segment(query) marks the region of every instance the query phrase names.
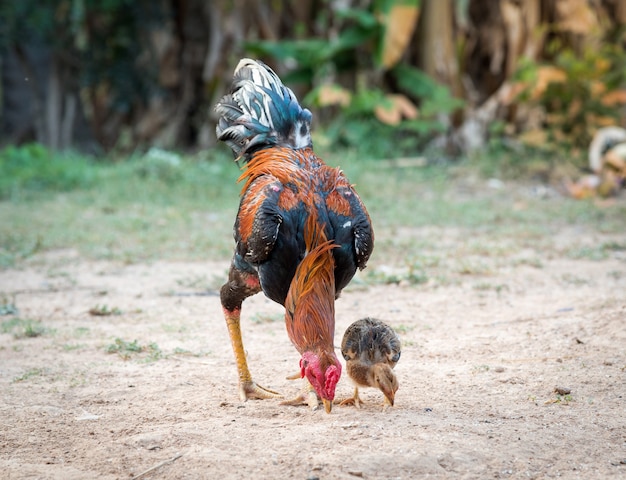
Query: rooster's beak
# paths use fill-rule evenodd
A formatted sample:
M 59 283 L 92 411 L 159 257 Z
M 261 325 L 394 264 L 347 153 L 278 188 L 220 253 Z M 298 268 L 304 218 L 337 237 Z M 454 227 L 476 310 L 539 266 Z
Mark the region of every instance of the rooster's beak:
M 322 399 L 326 413 L 331 413 L 332 407 L 332 401 L 327 399 Z

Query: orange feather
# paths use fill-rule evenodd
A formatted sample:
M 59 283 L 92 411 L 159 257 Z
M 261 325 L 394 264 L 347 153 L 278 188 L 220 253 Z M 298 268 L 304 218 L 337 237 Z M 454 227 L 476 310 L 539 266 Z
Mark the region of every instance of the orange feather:
M 309 251 L 298 267 L 290 288 L 285 302 L 286 314 L 286 325 L 289 337 L 300 353 L 306 350 L 332 349 L 334 332 L 334 303 L 335 295 L 334 260 L 331 251 L 337 246 L 331 241 L 325 241 Z
M 310 148 L 298 150 L 284 147 L 277 147 L 269 149 L 261 150 L 253 155 L 253 157 L 245 164 L 243 172 L 237 182 L 245 181 L 241 192 L 245 192 L 256 178 L 265 175 L 272 175 L 285 185 L 291 183 L 300 189 L 306 187 L 307 183 L 303 177 L 306 173 L 306 168 L 302 168 L 302 165 L 313 165 L 320 162 Z
M 252 232 L 256 212 L 266 198 L 265 189 L 276 182 L 276 178 L 270 175 L 266 175 L 258 178 L 251 184 L 245 195 L 245 199 L 241 204 L 238 216 L 239 226 L 239 230 L 242 240 L 247 241 Z

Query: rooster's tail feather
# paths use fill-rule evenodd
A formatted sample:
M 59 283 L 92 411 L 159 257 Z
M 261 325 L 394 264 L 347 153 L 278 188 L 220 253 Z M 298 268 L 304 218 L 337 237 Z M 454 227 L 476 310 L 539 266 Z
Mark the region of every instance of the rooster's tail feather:
M 282 83 L 279 77 L 264 63 L 250 59 L 241 59 L 235 71 L 231 93 L 223 97 L 216 107 L 219 118 L 216 130 L 218 139 L 228 144 L 238 158 L 247 155 L 260 148 L 268 146 L 287 146 L 293 148 L 311 147 L 310 127 L 312 116 L 310 111 L 300 106 L 294 93 Z

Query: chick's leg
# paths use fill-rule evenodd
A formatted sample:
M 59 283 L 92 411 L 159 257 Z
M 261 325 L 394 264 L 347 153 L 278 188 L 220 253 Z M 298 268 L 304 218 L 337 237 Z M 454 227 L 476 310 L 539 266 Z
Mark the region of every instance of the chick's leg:
M 353 397 L 348 398 L 341 401 L 339 403 L 340 406 L 354 405 L 355 407 L 360 409 L 363 402 L 360 398 L 358 391 L 358 387 L 356 385 L 353 396 Z
M 220 296 L 227 326 L 237 365 L 239 380 L 239 395 L 242 402 L 252 398 L 261 399 L 283 397 L 279 393 L 258 385 L 253 381 L 248 368 L 240 327 L 241 306 L 244 299 L 259 292 L 261 289 L 258 278 L 254 273 L 241 272 L 232 265 L 229 275 L 229 281 L 220 289 Z

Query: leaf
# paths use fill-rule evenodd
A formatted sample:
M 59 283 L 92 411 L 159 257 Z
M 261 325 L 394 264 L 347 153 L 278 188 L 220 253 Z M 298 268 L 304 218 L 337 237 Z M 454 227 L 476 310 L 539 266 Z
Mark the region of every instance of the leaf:
M 570 32 L 576 34 L 587 35 L 594 29 L 598 27 L 598 21 L 587 0 L 561 0 L 556 2 L 557 26 L 560 30 Z
M 407 66 L 403 64 L 398 64 L 392 71 L 393 76 L 398 83 L 400 89 L 412 96 L 420 100 L 420 112 L 422 116 L 427 117 L 441 113 L 449 113 L 459 108 L 462 108 L 464 104 L 463 100 L 454 97 L 445 85 L 439 84 L 424 72 L 416 68 Z
M 395 3 L 385 15 L 383 20 L 384 32 L 380 62 L 383 68 L 386 70 L 396 65 L 403 55 L 412 37 L 419 15 L 419 9 L 415 1 L 410 4 L 397 4 L 400 2 L 393 2 Z
M 382 102 L 375 107 L 374 112 L 378 120 L 385 124 L 394 126 L 399 124 L 402 120 L 404 118 L 411 120 L 417 118 L 418 111 L 414 104 L 404 95 L 396 94 L 398 95 L 387 95 L 384 102 Z
M 608 93 L 601 97 L 601 103 L 605 106 L 609 107 L 613 107 L 617 105 L 626 104 L 626 90 L 615 90 Z
M 545 92 L 551 83 L 565 83 L 567 80 L 567 75 L 565 71 L 557 67 L 551 66 L 542 66 L 537 69 L 537 76 L 534 87 L 531 93 L 531 98 L 535 100 L 539 99 Z
M 530 130 L 523 133 L 519 136 L 520 141 L 530 146 L 535 146 L 540 147 L 546 144 L 547 140 L 547 134 L 544 130 L 540 129 L 536 129 L 534 130 Z
M 344 107 L 349 106 L 352 97 L 350 91 L 336 84 L 323 84 L 317 90 L 317 94 L 316 98 L 318 106 L 325 106 L 338 105 Z

